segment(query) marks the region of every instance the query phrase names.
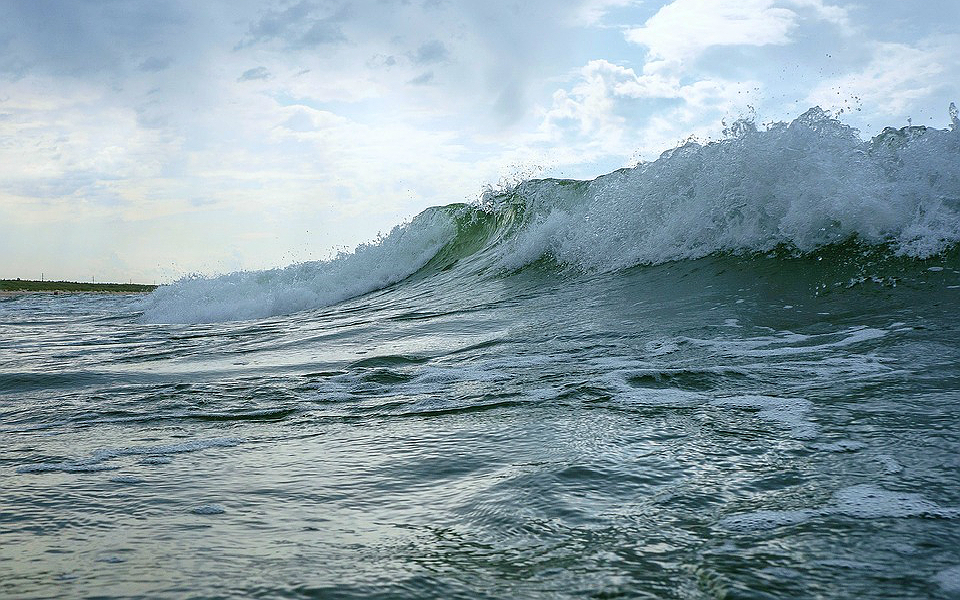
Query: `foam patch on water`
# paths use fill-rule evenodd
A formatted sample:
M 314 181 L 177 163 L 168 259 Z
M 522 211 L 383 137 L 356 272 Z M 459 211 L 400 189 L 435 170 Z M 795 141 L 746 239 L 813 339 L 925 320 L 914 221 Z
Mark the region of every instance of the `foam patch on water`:
M 702 393 L 669 387 L 651 387 L 633 386 L 627 381 L 631 377 L 647 375 L 660 375 L 662 371 L 651 369 L 631 369 L 609 372 L 597 378 L 596 384 L 601 388 L 607 390 L 619 401 L 635 405 L 669 408 L 688 408 L 704 405 L 707 401 L 707 397 Z
M 699 393 L 670 388 L 658 389 L 628 388 L 619 392 L 619 398 L 633 404 L 639 404 L 653 407 L 674 408 L 689 408 L 703 405 L 706 401 L 705 395 Z
M 793 439 L 806 440 L 816 438 L 820 430 L 810 419 L 812 404 L 807 400 L 802 398 L 747 394 L 717 398 L 708 391 L 697 391 L 698 389 L 709 390 L 715 381 L 731 375 L 743 376 L 749 374 L 749 370 L 739 367 L 714 366 L 697 369 L 640 367 L 641 363 L 616 359 L 596 359 L 590 362 L 601 366 L 609 371 L 596 378 L 596 385 L 610 392 L 616 398 L 627 403 L 666 408 L 690 408 L 705 406 L 753 411 L 760 418 L 786 428 Z M 633 386 L 630 380 L 642 380 Z M 648 380 L 652 380 L 656 385 L 648 385 Z M 694 389 L 684 389 L 685 385 Z
M 142 455 L 159 456 L 199 451 L 211 448 L 221 448 L 237 446 L 243 441 L 238 438 L 216 438 L 218 439 L 199 440 L 175 444 L 154 446 L 141 446 L 125 448 L 100 450 L 93 453 L 89 457 L 59 462 L 51 462 L 26 465 L 17 468 L 17 473 L 69 472 L 73 473 L 82 472 L 91 472 L 116 469 L 120 467 L 102 463 L 121 457 Z
M 833 349 L 844 348 L 884 337 L 888 334 L 887 330 L 865 327 L 855 327 L 834 333 L 806 335 L 785 331 L 775 335 L 731 340 L 725 339 L 706 339 L 682 338 L 692 345 L 710 348 L 730 355 L 752 357 L 773 357 L 809 354 L 822 355 Z
M 443 395 L 460 387 L 475 386 L 480 383 L 489 384 L 506 382 L 513 379 L 511 367 L 542 365 L 546 362 L 542 358 L 527 360 L 528 365 L 523 365 L 524 360 L 512 361 L 488 361 L 477 365 L 452 367 L 428 365 L 417 365 L 413 367 L 396 367 L 392 369 L 356 369 L 312 382 L 306 386 L 315 390 L 328 400 L 356 400 L 365 397 L 383 398 L 387 396 L 415 397 L 426 395 Z M 371 373 L 390 376 L 386 382 L 367 379 Z
M 191 512 L 198 515 L 216 515 L 223 514 L 227 511 L 224 507 L 218 504 L 206 504 L 208 505 L 203 505 L 193 508 Z
M 894 474 L 899 473 L 903 470 L 903 466 L 892 456 L 885 454 L 881 454 L 874 457 L 881 466 L 886 474 Z
M 753 410 L 757 411 L 757 415 L 762 419 L 780 424 L 788 428 L 792 437 L 799 439 L 811 439 L 816 437 L 818 433 L 818 427 L 807 418 L 812 405 L 809 401 L 801 398 L 790 398 L 756 395 L 746 395 L 715 399 L 710 402 L 713 406 Z
M 472 410 L 490 409 L 507 404 L 541 399 L 528 389 L 513 385 L 521 371 L 542 369 L 552 363 L 551 359 L 542 356 L 520 357 L 513 359 L 495 359 L 454 366 L 419 363 L 382 366 L 381 361 L 390 361 L 391 357 L 370 357 L 372 365 L 353 366 L 349 371 L 328 375 L 306 384 L 322 401 L 333 404 L 326 416 L 365 415 L 408 416 Z M 515 388 L 516 395 L 499 395 L 495 399 L 488 396 L 489 390 L 508 385 Z
M 770 510 L 762 510 L 733 516 L 723 519 L 722 524 L 725 528 L 735 531 L 754 531 L 771 529 L 803 523 L 822 513 L 815 510 L 784 510 L 780 511 Z
M 951 592 L 960 592 L 960 564 L 943 570 L 939 572 L 935 575 L 934 580 L 944 591 Z
M 659 357 L 679 351 L 680 348 L 677 342 L 673 340 L 655 340 L 645 344 L 646 355 L 650 357 Z
M 858 485 L 840 490 L 835 497 L 836 506 L 832 511 L 848 516 L 859 518 L 883 518 L 926 517 L 955 518 L 960 514 L 957 509 L 942 507 L 926 499 L 920 494 L 889 491 L 870 485 Z
M 818 444 L 812 444 L 811 447 L 815 449 L 829 452 L 842 453 L 853 453 L 868 447 L 865 443 L 853 440 L 840 440 L 835 442 Z
M 139 477 L 127 475 L 123 475 L 110 478 L 110 481 L 114 483 L 127 484 L 138 484 L 143 483 L 143 479 Z
M 736 531 L 757 531 L 801 524 L 815 518 L 837 515 L 861 519 L 900 518 L 935 518 L 952 519 L 960 517 L 960 509 L 943 507 L 925 498 L 921 494 L 892 491 L 868 484 L 862 484 L 841 489 L 834 494 L 833 502 L 827 507 L 790 510 L 761 510 L 729 516 L 721 520 L 720 524 L 725 528 Z

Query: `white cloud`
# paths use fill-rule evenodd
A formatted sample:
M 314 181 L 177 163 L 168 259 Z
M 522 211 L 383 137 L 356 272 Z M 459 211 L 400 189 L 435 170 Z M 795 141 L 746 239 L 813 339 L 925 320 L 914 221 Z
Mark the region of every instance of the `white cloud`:
M 641 4 L 641 0 L 583 0 L 577 8 L 572 13 L 570 24 L 575 25 L 588 26 L 600 24 L 604 18 L 611 9 L 621 8 Z
M 820 0 L 676 0 L 664 6 L 641 26 L 625 30 L 625 36 L 628 41 L 648 48 L 649 54 L 648 71 L 666 68 L 678 68 L 696 59 L 707 49 L 720 46 L 752 46 L 783 45 L 791 42 L 791 34 L 802 17 L 796 10 L 810 10 L 815 17 L 839 25 L 845 25 L 847 18 L 846 9 L 829 5 Z
M 648 47 L 651 60 L 672 63 L 684 63 L 700 55 L 705 49 L 715 46 L 744 45 L 757 46 L 787 43 L 796 21 L 796 13 L 788 9 L 773 6 L 772 0 L 678 0 L 662 8 L 642 26 L 627 30 L 625 34 L 628 41 Z
M 125 178 L 150 176 L 159 170 L 162 156 L 177 149 L 177 141 L 163 138 L 160 132 L 139 127 L 137 112 L 129 107 L 109 104 L 100 88 L 77 82 L 65 86 L 48 77 L 29 76 L 7 86 L 5 95 L 0 101 L 0 162 L 3 166 L 3 176 L 0 180 L 0 193 L 47 198 L 66 197 L 78 201 L 115 200 L 110 182 Z
M 784 0 L 787 4 L 792 5 L 800 9 L 808 9 L 812 11 L 817 18 L 837 26 L 846 33 L 850 33 L 850 19 L 848 9 L 840 6 L 827 4 L 824 0 Z
M 751 90 L 760 86 L 755 82 L 735 82 L 718 79 L 704 79 L 685 82 L 679 77 L 656 73 L 637 73 L 632 69 L 599 59 L 591 61 L 579 71 L 579 80 L 569 89 L 560 89 L 554 92 L 551 107 L 544 111 L 540 131 L 544 137 L 557 143 L 582 145 L 581 160 L 590 160 L 600 155 L 627 155 L 638 150 L 647 155 L 661 151 L 686 135 L 685 131 L 706 122 L 710 129 L 718 129 L 722 117 L 744 109 Z M 632 103 L 646 101 L 645 110 L 631 109 Z

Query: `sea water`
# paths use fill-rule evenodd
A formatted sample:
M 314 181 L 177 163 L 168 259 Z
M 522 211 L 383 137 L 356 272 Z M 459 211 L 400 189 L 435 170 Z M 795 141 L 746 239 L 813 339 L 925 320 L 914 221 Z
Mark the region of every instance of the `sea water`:
M 219 598 L 952 598 L 960 587 L 960 129 L 891 128 L 870 141 L 816 109 L 762 130 L 743 122 L 719 143 L 684 145 L 653 161 L 587 182 L 541 179 L 489 194 L 476 204 L 432 208 L 378 240 L 329 261 L 176 282 L 147 296 L 35 295 L 0 299 L 0 596 L 14 598 L 102 597 Z

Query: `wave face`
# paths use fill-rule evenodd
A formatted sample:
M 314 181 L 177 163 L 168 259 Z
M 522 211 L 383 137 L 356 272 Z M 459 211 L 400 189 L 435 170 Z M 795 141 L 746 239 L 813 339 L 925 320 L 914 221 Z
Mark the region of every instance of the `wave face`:
M 944 252 L 960 242 L 960 124 L 955 107 L 951 105 L 951 128 L 944 130 L 922 127 L 887 128 L 870 141 L 816 107 L 789 123 L 776 123 L 761 131 L 750 121 L 739 120 L 726 130 L 726 139 L 708 143 L 689 142 L 648 162 L 587 181 L 546 179 L 526 181 L 506 191 L 486 194 L 478 204 L 430 208 L 376 241 L 329 261 L 303 263 L 269 271 L 235 273 L 213 278 L 188 278 L 158 289 L 143 302 L 144 319 L 155 322 L 199 322 L 252 319 L 323 307 L 397 283 L 415 274 L 432 276 L 455 267 L 458 275 L 481 274 L 494 277 L 546 260 L 563 268 L 592 272 L 609 272 L 639 265 L 700 258 L 714 253 L 745 254 L 783 250 L 803 254 L 854 240 L 903 257 L 927 258 Z
M 190 277 L 159 288 L 145 299 L 142 307 L 149 321 L 178 323 L 207 322 L 253 319 L 296 312 L 334 304 L 346 299 L 386 287 L 407 277 L 424 267 L 444 246 L 455 240 L 457 229 L 449 208 L 429 208 L 406 225 L 396 227 L 387 235 L 369 244 L 361 245 L 351 253 L 343 253 L 329 261 L 315 261 L 295 264 L 285 268 L 254 272 L 238 272 L 212 278 Z

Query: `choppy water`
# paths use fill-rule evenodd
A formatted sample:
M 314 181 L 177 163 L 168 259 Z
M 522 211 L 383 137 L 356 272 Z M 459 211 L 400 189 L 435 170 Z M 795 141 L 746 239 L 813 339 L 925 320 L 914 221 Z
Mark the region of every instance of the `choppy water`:
M 960 594 L 960 143 L 958 130 L 901 131 L 867 142 L 823 115 L 809 115 L 768 132 L 742 128 L 722 144 L 684 147 L 650 164 L 590 182 L 530 182 L 474 205 L 432 209 L 389 236 L 331 262 L 179 282 L 145 298 L 90 295 L 26 296 L 0 302 L 0 597 L 559 598 L 951 598 Z

